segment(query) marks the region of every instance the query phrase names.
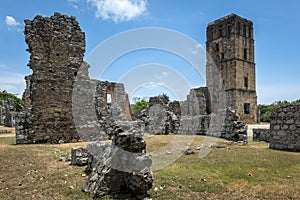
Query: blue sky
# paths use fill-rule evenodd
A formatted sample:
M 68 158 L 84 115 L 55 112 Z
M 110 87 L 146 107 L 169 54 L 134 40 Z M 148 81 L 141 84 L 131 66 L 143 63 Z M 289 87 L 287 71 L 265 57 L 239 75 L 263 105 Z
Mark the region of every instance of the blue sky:
M 23 19 L 33 19 L 35 15 L 51 16 L 55 12 L 76 16 L 82 29 L 86 34 L 86 41 L 87 45 L 85 59 L 89 61 L 89 57 L 97 46 L 115 35 L 132 29 L 148 27 L 157 27 L 172 30 L 184 35 L 197 42 L 205 48 L 206 32 L 206 27 L 209 22 L 229 14 L 234 13 L 253 21 L 254 25 L 256 71 L 257 75 L 257 90 L 259 103 L 271 103 L 278 100 L 294 100 L 300 98 L 300 68 L 299 53 L 300 41 L 299 37 L 300 29 L 300 1 L 296 0 L 254 0 L 250 1 L 234 0 L 190 0 L 186 1 L 180 0 L 55 0 L 48 1 L 31 0 L 12 0 L 8 1 L 1 1 L 0 15 L 0 89 L 21 95 L 25 87 L 24 76 L 33 72 L 26 66 L 29 59 L 29 53 L 25 51 L 27 47 L 25 43 L 23 32 L 24 27 Z M 148 96 L 163 92 L 167 93 L 173 98 L 184 98 L 188 91 L 180 93 L 185 87 L 196 87 L 205 85 L 205 75 L 197 73 L 190 63 L 173 53 L 158 49 L 144 49 L 133 51 L 121 56 L 115 60 L 100 78 L 104 80 L 125 82 L 134 79 L 147 79 L 141 75 L 146 74 L 155 81 L 147 80 L 149 84 L 140 84 L 129 92 L 131 96 Z M 177 84 L 173 85 L 168 83 L 170 73 Z M 174 88 L 178 89 L 174 93 Z

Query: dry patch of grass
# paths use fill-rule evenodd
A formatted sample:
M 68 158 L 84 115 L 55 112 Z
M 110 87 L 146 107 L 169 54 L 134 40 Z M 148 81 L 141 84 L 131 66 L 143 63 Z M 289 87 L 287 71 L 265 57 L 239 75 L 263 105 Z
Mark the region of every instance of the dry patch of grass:
M 80 191 L 86 177 L 82 177 L 84 168 L 70 166 L 68 162 L 60 162 L 55 158 L 53 149 L 57 146 L 55 145 L 14 145 L 15 137 L 11 137 L 9 138 L 0 138 L 0 155 L 1 159 L 0 172 L 0 199 L 50 199 L 90 199 L 88 195 Z
M 0 138 L 13 137 L 15 133 L 15 128 L 9 127 L 0 126 L 0 131 L 5 130 L 9 131 L 11 132 L 6 134 L 2 134 L 4 133 L 0 134 Z
M 251 142 L 248 146 L 239 146 L 235 144 L 222 149 L 213 148 L 211 152 L 205 158 L 199 159 L 199 151 L 192 155 L 184 155 L 168 166 L 160 170 L 154 172 L 154 176 L 155 180 L 153 189 L 149 192 L 153 199 L 297 199 L 300 195 L 300 154 L 296 153 L 277 151 L 269 149 L 267 144 L 262 142 L 256 143 Z M 85 167 L 78 167 L 70 166 L 68 162 L 59 162 L 55 154 L 55 148 L 69 153 L 72 146 L 82 146 L 87 143 L 62 144 L 58 145 L 15 145 L 15 136 L 10 136 L 0 138 L 0 155 L 1 159 L 0 172 L 0 199 L 20 199 L 24 200 L 29 199 L 90 199 L 89 195 L 80 191 L 86 178 L 82 176 Z M 163 136 L 146 136 L 147 150 L 150 154 L 164 147 L 174 140 L 174 135 Z M 190 147 L 194 149 L 202 144 L 205 138 L 201 136 L 195 136 Z M 218 140 L 218 143 L 224 143 L 224 140 Z M 183 139 L 183 144 L 189 143 Z

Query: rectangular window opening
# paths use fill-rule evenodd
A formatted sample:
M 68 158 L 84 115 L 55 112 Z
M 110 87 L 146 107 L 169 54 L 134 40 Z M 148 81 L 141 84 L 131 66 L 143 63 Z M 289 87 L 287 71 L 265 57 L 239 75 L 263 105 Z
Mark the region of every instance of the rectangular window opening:
M 250 103 L 245 103 L 244 106 L 244 114 L 250 114 Z
M 217 42 L 216 47 L 216 51 L 219 51 L 219 44 Z
M 248 77 L 245 77 L 244 80 L 244 86 L 247 90 L 248 86 Z
M 107 104 L 111 104 L 112 100 L 112 94 L 107 94 Z
M 248 49 L 244 48 L 244 60 L 247 60 L 247 50 Z

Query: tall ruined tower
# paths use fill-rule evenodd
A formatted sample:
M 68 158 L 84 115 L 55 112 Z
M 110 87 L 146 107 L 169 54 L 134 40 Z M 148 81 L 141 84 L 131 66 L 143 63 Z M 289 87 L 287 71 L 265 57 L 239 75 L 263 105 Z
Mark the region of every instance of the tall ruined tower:
M 207 28 L 207 38 L 206 47 L 207 55 L 206 78 L 207 85 L 209 88 L 217 86 L 221 86 L 225 90 L 227 106 L 235 110 L 242 120 L 249 123 L 257 121 L 257 105 L 256 86 L 254 54 L 253 23 L 249 20 L 243 18 L 234 14 L 232 14 L 210 23 Z M 221 73 L 219 75 L 215 73 Z M 220 78 L 214 78 L 216 77 L 222 77 Z

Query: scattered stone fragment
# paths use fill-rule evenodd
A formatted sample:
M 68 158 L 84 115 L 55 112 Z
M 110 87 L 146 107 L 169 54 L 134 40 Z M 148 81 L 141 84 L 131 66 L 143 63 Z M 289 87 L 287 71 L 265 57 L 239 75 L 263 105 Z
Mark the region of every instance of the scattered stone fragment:
M 138 123 L 134 122 L 124 122 L 118 121 L 118 126 L 113 133 L 112 140 L 112 144 L 104 147 L 106 148 L 99 148 L 100 151 L 92 153 L 98 160 L 92 170 L 83 188 L 83 191 L 88 192 L 94 198 L 99 198 L 106 195 L 111 195 L 120 198 L 124 198 L 124 195 L 129 195 L 136 198 L 143 198 L 147 196 L 147 191 L 152 188 L 153 176 L 150 167 L 152 163 L 151 156 L 145 154 L 146 145 L 143 139 L 143 133 Z
M 195 153 L 193 149 L 186 149 L 185 151 L 184 149 L 182 153 L 185 155 L 190 155 Z
M 225 145 L 219 144 L 215 146 L 217 147 L 215 148 L 225 148 Z

